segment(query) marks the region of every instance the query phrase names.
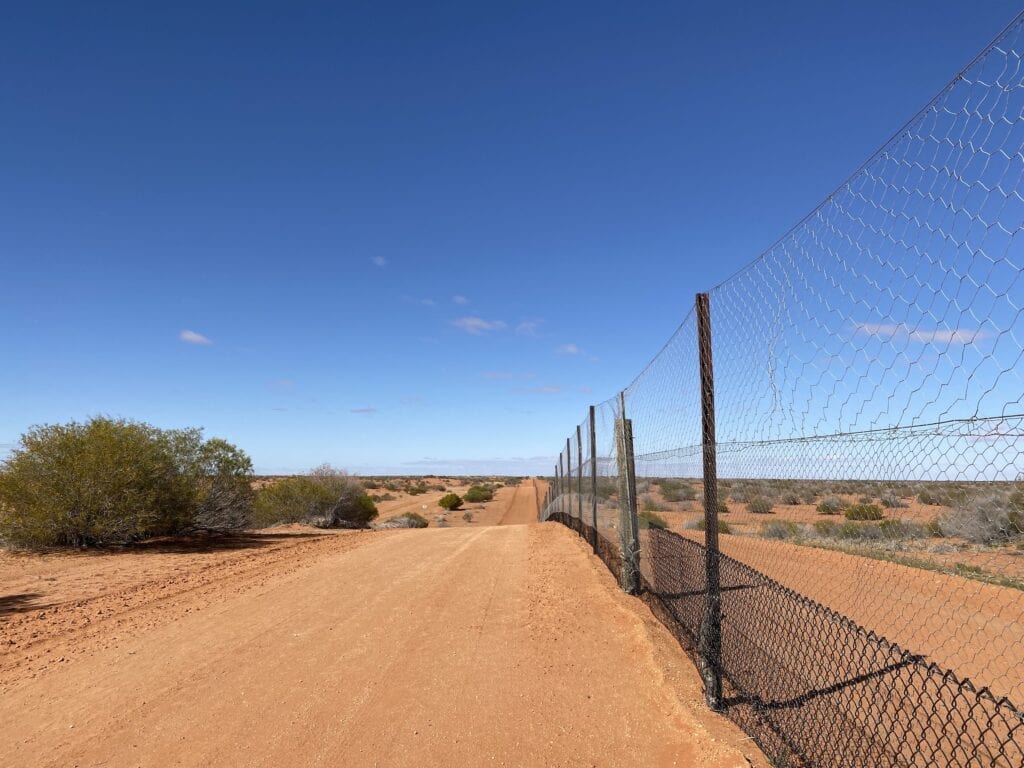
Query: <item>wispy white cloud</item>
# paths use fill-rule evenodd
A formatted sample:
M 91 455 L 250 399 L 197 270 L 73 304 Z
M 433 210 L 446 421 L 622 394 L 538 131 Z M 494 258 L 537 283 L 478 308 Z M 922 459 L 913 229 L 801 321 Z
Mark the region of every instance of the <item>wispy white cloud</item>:
M 179 332 L 179 339 L 183 342 L 195 345 L 210 345 L 214 342 L 206 336 L 200 333 L 186 329 Z
M 498 320 L 486 320 L 482 318 L 473 316 L 460 318 L 450 322 L 453 326 L 473 335 L 481 335 L 488 332 L 502 330 L 507 327 L 505 322 Z
M 386 258 L 382 256 L 373 256 L 370 260 L 374 265 L 380 268 L 386 267 L 388 262 Z
M 454 304 L 461 305 L 465 305 L 469 303 L 469 299 L 462 295 L 456 295 L 451 298 Z
M 350 413 L 362 415 L 371 415 L 379 413 L 378 409 L 374 407 L 364 407 L 358 408 L 350 409 Z
M 933 329 L 917 327 L 913 328 L 903 323 L 890 324 L 884 323 L 855 323 L 856 332 L 863 335 L 873 336 L 885 339 L 907 339 L 922 343 L 932 343 L 968 345 L 987 338 L 989 334 L 983 329 L 947 329 L 939 328 Z
M 515 331 L 518 335 L 536 337 L 543 321 L 530 320 L 526 320 L 519 323 L 516 327 Z
M 532 387 L 520 387 L 513 390 L 518 393 L 535 394 L 558 394 L 562 392 L 562 387 L 555 385 L 542 385 L 544 386 Z
M 579 355 L 581 352 L 580 348 L 574 343 L 568 343 L 560 346 L 557 350 L 559 354 L 572 356 Z

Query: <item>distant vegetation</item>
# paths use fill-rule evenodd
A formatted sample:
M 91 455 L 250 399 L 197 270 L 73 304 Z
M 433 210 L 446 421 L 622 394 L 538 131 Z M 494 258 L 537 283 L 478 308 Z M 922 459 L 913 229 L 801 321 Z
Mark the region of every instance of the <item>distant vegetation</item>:
M 0 540 L 10 546 L 30 548 L 124 545 L 144 538 L 199 530 L 220 531 L 247 527 L 251 521 L 253 494 L 250 488 L 253 467 L 246 453 L 221 439 L 204 440 L 200 429 L 162 430 L 144 423 L 98 416 L 88 421 L 36 427 L 22 436 L 20 444 L 0 468 Z
M 494 497 L 494 487 L 489 484 L 483 484 L 481 485 L 474 485 L 469 488 L 464 495 L 464 501 L 471 503 L 479 503 L 491 501 Z
M 257 492 L 253 519 L 254 527 L 263 527 L 283 523 L 306 523 L 325 528 L 365 528 L 378 514 L 373 500 L 367 495 L 363 484 L 343 471 L 325 464 L 312 470 L 306 475 L 289 477 L 267 486 Z
M 454 493 L 449 493 L 439 499 L 438 504 L 440 507 L 448 511 L 453 511 L 459 509 L 463 503 L 463 498 Z

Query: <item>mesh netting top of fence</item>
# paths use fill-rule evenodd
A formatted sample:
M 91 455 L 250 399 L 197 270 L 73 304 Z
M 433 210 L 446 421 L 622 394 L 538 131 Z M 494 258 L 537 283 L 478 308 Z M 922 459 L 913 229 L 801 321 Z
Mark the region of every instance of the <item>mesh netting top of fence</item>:
M 817 208 L 751 263 L 708 292 L 710 344 L 702 361 L 697 312 L 691 312 L 659 353 L 622 393 L 595 407 L 563 445 L 544 516 L 575 526 L 622 579 L 644 594 L 684 644 L 697 645 L 711 588 L 703 575 L 708 557 L 721 569 L 721 672 L 732 702 L 725 707 L 777 758 L 808 765 L 1024 765 L 1024 363 L 1024 18 L 1018 18 L 950 84 Z M 713 361 L 713 442 L 703 428 L 702 369 Z M 704 534 L 709 524 L 721 535 L 716 543 Z

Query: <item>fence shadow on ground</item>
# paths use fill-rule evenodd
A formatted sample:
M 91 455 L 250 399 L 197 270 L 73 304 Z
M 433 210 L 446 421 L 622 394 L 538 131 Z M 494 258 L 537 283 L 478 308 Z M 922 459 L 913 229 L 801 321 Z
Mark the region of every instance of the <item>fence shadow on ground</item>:
M 720 554 L 722 593 L 722 662 L 727 714 L 783 765 L 958 766 L 975 765 L 1024 766 L 1024 710 L 1004 698 L 998 699 L 985 690 L 857 625 L 853 621 L 789 589 L 738 561 Z M 668 530 L 648 530 L 642 598 L 695 660 L 706 589 L 703 545 Z M 575 518 L 555 512 L 548 519 L 567 525 L 593 544 L 593 528 Z M 614 573 L 621 569 L 619 551 L 599 537 L 597 553 Z

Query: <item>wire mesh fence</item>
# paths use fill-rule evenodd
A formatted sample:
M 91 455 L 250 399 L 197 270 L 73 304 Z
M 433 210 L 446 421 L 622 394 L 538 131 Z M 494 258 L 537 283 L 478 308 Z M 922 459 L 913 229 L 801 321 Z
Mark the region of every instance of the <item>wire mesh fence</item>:
M 627 590 L 641 595 L 699 663 L 711 703 L 742 725 L 778 764 L 817 766 L 1024 766 L 1024 262 L 1024 29 L 1021 17 L 822 204 L 753 262 L 705 295 L 710 316 L 690 312 L 662 350 L 620 395 L 596 406 L 569 436 L 541 517 L 567 524 L 585 537 Z

